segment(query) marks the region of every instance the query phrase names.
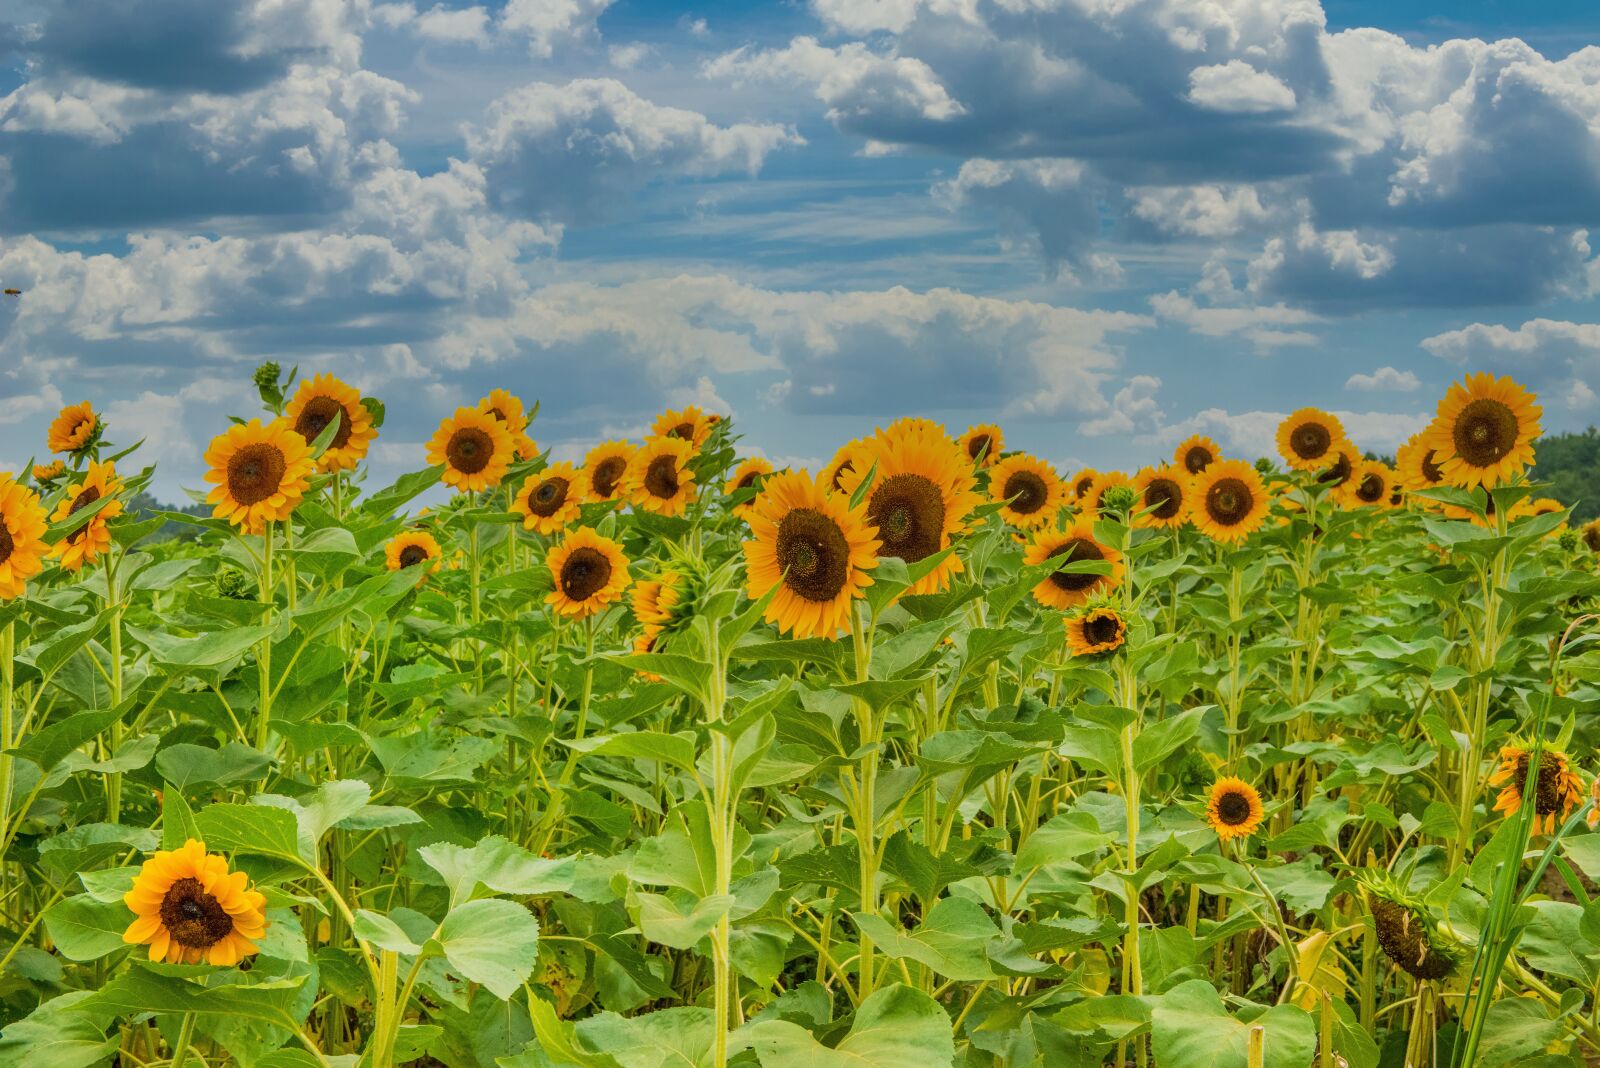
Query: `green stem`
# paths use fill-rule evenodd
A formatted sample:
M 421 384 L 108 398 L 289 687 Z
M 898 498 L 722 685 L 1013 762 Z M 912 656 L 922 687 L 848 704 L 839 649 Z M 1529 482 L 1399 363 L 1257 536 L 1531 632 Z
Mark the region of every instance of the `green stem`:
M 273 571 L 273 552 L 274 532 L 272 522 L 264 524 L 263 541 L 263 552 L 260 563 L 259 598 L 265 606 L 264 619 L 267 632 L 258 647 L 258 701 L 259 711 L 256 736 L 256 749 L 266 753 L 270 735 L 271 708 L 273 696 L 271 684 L 271 652 L 275 615 L 275 591 Z
M 183 1068 L 187 1061 L 190 1046 L 196 1022 L 196 1013 L 187 1011 L 183 1016 L 179 1035 L 175 1044 L 170 1063 L 170 1068 Z

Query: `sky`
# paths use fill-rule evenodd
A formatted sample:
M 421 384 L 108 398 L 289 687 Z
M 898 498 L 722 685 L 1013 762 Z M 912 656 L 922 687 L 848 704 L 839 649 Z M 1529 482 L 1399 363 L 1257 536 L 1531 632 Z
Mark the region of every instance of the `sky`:
M 120 445 L 141 439 L 165 500 L 201 484 L 201 452 L 232 414 L 256 414 L 250 371 L 263 360 L 335 374 L 384 401 L 389 415 L 372 455 L 374 481 L 417 468 L 438 420 L 500 386 L 542 405 L 531 434 L 557 458 L 576 458 L 600 439 L 642 436 L 657 410 L 693 403 L 731 415 L 747 451 L 815 467 L 842 442 L 903 415 L 1004 426 L 1008 443 L 1070 468 L 1152 464 L 1190 433 L 1211 434 L 1232 454 L 1263 455 L 1283 414 L 1309 404 L 1337 411 L 1358 446 L 1386 453 L 1426 421 L 1447 384 L 1473 369 L 1513 374 L 1542 396 L 1546 430 L 1583 429 L 1600 413 L 1600 154 L 1600 9 L 1577 1 L 1424 3 L 1399 0 L 529 0 L 0 0 L 0 285 L 24 290 L 0 301 L 0 470 L 42 454 L 47 421 L 62 404 L 91 399 Z

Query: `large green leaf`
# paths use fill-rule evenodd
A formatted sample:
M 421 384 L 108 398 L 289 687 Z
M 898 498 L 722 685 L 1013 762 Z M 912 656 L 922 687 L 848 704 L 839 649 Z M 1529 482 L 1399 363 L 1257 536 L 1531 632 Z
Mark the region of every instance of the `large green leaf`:
M 498 899 L 483 899 L 458 905 L 447 914 L 436 937 L 451 967 L 466 979 L 479 983 L 503 1000 L 509 998 L 529 978 L 538 959 L 539 925 L 531 913 L 521 905 Z
M 1193 979 L 1147 1001 L 1151 1004 L 1155 1057 L 1158 1064 L 1182 1065 L 1186 1068 L 1247 1068 L 1249 1032 L 1253 1024 L 1266 1028 L 1266 1064 L 1309 1065 L 1316 1051 L 1316 1023 L 1308 1013 L 1294 1006 L 1279 1005 L 1266 1010 L 1248 1022 L 1228 1013 L 1211 980 Z
M 738 1035 L 742 1043 L 755 1049 L 764 1068 L 906 1068 L 948 1068 L 955 1056 L 950 1019 L 942 1007 L 926 994 L 906 986 L 896 985 L 877 990 L 859 1006 L 848 1034 L 832 1048 L 822 1045 L 803 1027 L 785 1020 L 764 1021 L 751 1024 Z

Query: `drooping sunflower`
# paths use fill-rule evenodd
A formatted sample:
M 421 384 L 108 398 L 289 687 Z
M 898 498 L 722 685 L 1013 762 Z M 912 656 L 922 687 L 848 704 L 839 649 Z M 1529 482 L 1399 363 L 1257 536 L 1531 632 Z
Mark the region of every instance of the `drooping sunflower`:
M 486 410 L 461 407 L 451 416 L 443 420 L 427 447 L 426 455 L 428 463 L 446 465 L 440 480 L 462 492 L 478 492 L 498 486 L 512 462 L 515 445 L 508 423 L 502 421 Z
M 1379 461 L 1365 460 L 1358 464 L 1343 488 L 1343 500 L 1348 507 L 1377 507 L 1386 509 L 1392 506 L 1390 501 L 1396 482 L 1393 470 Z
M 825 475 L 813 480 L 804 472 L 782 472 L 767 478 L 749 520 L 753 538 L 742 543 L 747 565 L 747 592 L 752 599 L 760 599 L 775 587 L 780 587 L 766 609 L 765 619 L 796 638 L 836 638 L 840 630 L 849 626 L 853 600 L 862 597 L 873 580 L 869 572 L 878 565 L 879 541 L 868 520 L 865 501 L 851 507 L 846 496 L 832 491 Z
M 863 447 L 853 468 L 841 477 L 840 493 L 852 498 L 869 471 L 875 473 L 865 496 L 868 522 L 875 527 L 880 540 L 879 555 L 897 557 L 912 565 L 950 546 L 953 538 L 967 530 L 970 514 L 979 502 L 971 461 L 956 443 L 931 423 L 902 420 L 874 436 Z M 952 577 L 964 569 L 958 554 L 951 552 L 935 568 L 909 587 L 909 594 L 925 594 L 947 588 Z
M 958 443 L 972 461 L 985 468 L 993 467 L 999 460 L 1004 444 L 1003 432 L 999 426 L 994 424 L 978 424 L 968 428 L 959 438 Z
M 696 449 L 703 445 L 720 419 L 711 413 L 704 412 L 698 406 L 689 405 L 680 410 L 667 410 L 658 415 L 652 426 L 652 436 L 669 437 L 688 442 Z
M 1320 409 L 1307 407 L 1293 412 L 1280 423 L 1277 432 L 1277 443 L 1280 454 L 1291 468 L 1304 471 L 1316 471 L 1328 465 L 1332 451 L 1346 440 L 1345 430 L 1337 417 Z
M 1316 483 L 1328 489 L 1330 497 L 1339 498 L 1361 460 L 1354 447 L 1347 442 L 1340 441 L 1332 451 L 1332 460 L 1316 474 Z
M 285 419 L 280 418 L 264 425 L 259 418 L 235 425 L 213 439 L 204 456 L 209 467 L 204 480 L 216 484 L 206 497 L 216 517 L 225 519 L 247 533 L 260 533 L 266 523 L 287 520 L 303 498 L 315 466 L 308 444 Z
M 1222 460 L 1192 478 L 1189 489 L 1190 519 L 1201 532 L 1216 541 L 1234 544 L 1262 527 L 1272 501 L 1259 474 L 1253 466 L 1238 460 Z
M 53 453 L 72 454 L 83 450 L 95 442 L 100 425 L 99 419 L 88 400 L 62 409 L 49 426 L 47 434 L 47 446 Z
M 1046 528 L 1035 533 L 1024 552 L 1024 563 L 1032 567 L 1058 557 L 1061 564 L 1103 561 L 1110 565 L 1110 574 L 1055 571 L 1033 588 L 1033 596 L 1044 605 L 1064 610 L 1083 604 L 1102 590 L 1114 588 L 1122 580 L 1123 564 L 1121 551 L 1097 541 L 1093 533 L 1093 516 L 1078 517 L 1065 531 Z
M 587 500 L 598 502 L 621 499 L 625 492 L 625 477 L 629 462 L 635 450 L 629 442 L 617 440 L 605 442 L 592 448 L 585 457 L 583 471 Z
M 56 507 L 52 520 L 59 523 L 103 498 L 113 498 L 87 522 L 51 547 L 50 556 L 60 558 L 63 569 L 71 572 L 79 570 L 85 563 L 91 563 L 111 547 L 111 535 L 107 520 L 121 514 L 124 509 L 123 502 L 115 497 L 124 489 L 111 461 L 97 462 L 91 461 L 82 480 L 72 485 Z
M 1263 804 L 1259 793 L 1250 783 L 1232 776 L 1218 779 L 1211 788 L 1207 806 L 1207 822 L 1222 841 L 1251 836 L 1260 827 L 1264 816 Z
M 619 543 L 600 534 L 591 527 L 584 526 L 568 533 L 558 545 L 550 551 L 547 562 L 555 587 L 545 600 L 558 614 L 581 619 L 598 613 L 620 598 L 630 580 L 628 561 Z
M 178 850 L 156 852 L 142 867 L 123 900 L 136 917 L 123 934 L 125 944 L 149 946 L 149 959 L 177 964 L 205 964 L 230 966 L 259 951 L 256 942 L 265 936 L 265 896 L 250 887 L 248 876 L 243 872 L 230 872 L 224 856 L 207 853 L 203 843 L 191 838 Z
M 741 462 L 724 487 L 725 494 L 731 495 L 747 489 L 759 490 L 765 478 L 773 473 L 774 468 L 771 462 L 762 457 L 752 457 Z M 753 509 L 754 497 L 749 501 L 733 507 L 734 514 L 746 520 Z
M 1138 500 L 1138 490 L 1133 479 L 1121 471 L 1101 472 L 1086 491 L 1078 497 L 1078 504 L 1082 513 L 1088 515 L 1098 514 L 1104 507 L 1107 493 L 1116 488 L 1126 488 L 1134 500 Z
M 688 440 L 664 435 L 647 441 L 631 458 L 625 476 L 627 497 L 635 507 L 662 515 L 675 516 L 684 513 L 695 492 L 695 476 L 690 466 L 696 447 Z
M 1134 484 L 1139 496 L 1137 510 L 1144 513 L 1136 519 L 1136 525 L 1143 527 L 1166 528 L 1179 527 L 1188 521 L 1188 483 L 1191 476 L 1175 466 L 1165 465 L 1158 468 L 1144 468 L 1137 474 Z
M 1414 435 L 1398 448 L 1397 455 L 1397 477 L 1408 490 L 1427 490 L 1444 484 L 1444 472 L 1438 464 L 1436 451 L 1422 443 L 1420 432 Z M 1437 503 L 1420 498 L 1426 507 L 1437 507 Z
M 513 498 L 512 510 L 523 516 L 523 527 L 543 535 L 554 534 L 568 525 L 580 512 L 583 493 L 581 474 L 570 463 L 557 462 L 525 480 Z
M 1064 502 L 1065 488 L 1055 470 L 1047 463 L 1026 453 L 1016 453 L 1000 461 L 991 471 L 989 489 L 991 500 L 1003 502 L 999 513 L 1005 521 L 1022 530 L 1030 530 L 1046 524 L 1058 513 Z
M 1202 435 L 1193 435 L 1179 444 L 1174 451 L 1173 462 L 1189 474 L 1197 474 L 1213 463 L 1222 458 L 1221 449 L 1214 440 Z
M 442 550 L 435 538 L 426 530 L 412 529 L 399 533 L 388 542 L 385 549 L 386 566 L 390 572 L 408 568 L 417 568 L 421 574 L 419 584 L 429 574 L 437 572 L 442 564 Z
M 1463 946 L 1440 929 L 1423 900 L 1411 893 L 1399 879 L 1387 872 L 1367 869 L 1357 873 L 1356 880 L 1363 890 L 1372 918 L 1379 946 L 1393 964 L 1419 980 L 1441 980 L 1453 974 L 1463 957 Z
M 1435 420 L 1422 434 L 1421 442 L 1434 451 L 1446 482 L 1466 489 L 1482 485 L 1487 489 L 1505 483 L 1534 462 L 1533 441 L 1540 435 L 1542 410 L 1534 396 L 1508 376 L 1497 377 L 1485 372 L 1468 375 L 1463 383 L 1453 384 L 1439 403 Z
M 337 419 L 339 426 L 317 463 L 321 471 L 353 470 L 367 454 L 371 441 L 377 436 L 370 411 L 361 402 L 360 393 L 331 374 L 323 373 L 302 382 L 285 409 L 285 415 L 297 433 L 310 445 Z
M 1552 833 L 1558 818 L 1563 821 L 1582 800 L 1583 784 L 1571 767 L 1565 753 L 1545 748 L 1540 757 L 1534 796 L 1533 833 Z M 1520 745 L 1501 746 L 1499 757 L 1500 765 L 1487 781 L 1491 787 L 1502 786 L 1492 811 L 1503 812 L 1509 818 L 1521 809 L 1523 792 L 1531 759 L 1531 751 Z
M 1091 468 L 1084 468 L 1073 474 L 1068 489 L 1073 503 L 1080 504 L 1095 482 L 1100 476 L 1099 472 Z
M 516 458 L 526 460 L 536 457 L 539 453 L 538 446 L 527 433 L 530 418 L 521 399 L 503 389 L 496 388 L 486 397 L 479 401 L 478 410 L 489 414 L 504 425 L 511 438 L 513 452 Z
M 1113 652 L 1124 644 L 1127 631 L 1126 622 L 1115 608 L 1109 606 L 1093 607 L 1065 621 L 1067 646 L 1072 655 L 1078 657 L 1089 657 Z
M 682 575 L 675 571 L 664 571 L 658 578 L 635 582 L 631 596 L 632 610 L 647 635 L 653 636 L 674 628 L 685 619 L 688 607 L 682 599 L 684 581 Z
M 824 468 L 820 478 L 831 492 L 840 492 L 844 476 L 855 470 L 857 454 L 865 444 L 865 439 L 855 439 L 842 445 Z
M 0 472 L 0 600 L 11 600 L 23 595 L 27 581 L 42 570 L 46 547 L 44 540 L 47 524 L 45 511 L 36 492 L 16 481 L 9 472 Z

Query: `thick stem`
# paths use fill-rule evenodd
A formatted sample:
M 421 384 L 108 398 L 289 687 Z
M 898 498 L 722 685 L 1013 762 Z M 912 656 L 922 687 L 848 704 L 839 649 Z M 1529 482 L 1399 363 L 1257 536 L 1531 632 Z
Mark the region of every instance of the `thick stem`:
M 256 737 L 256 749 L 266 752 L 270 737 L 271 708 L 273 695 L 271 684 L 271 650 L 275 617 L 275 591 L 273 571 L 273 550 L 274 532 L 272 522 L 264 524 L 263 539 L 263 553 L 261 558 L 259 596 L 265 606 L 264 621 L 268 630 L 257 649 L 258 668 L 259 710 Z
M 196 1013 L 188 1012 L 183 1015 L 180 1032 L 174 1047 L 170 1063 L 170 1068 L 185 1068 L 196 1022 Z

